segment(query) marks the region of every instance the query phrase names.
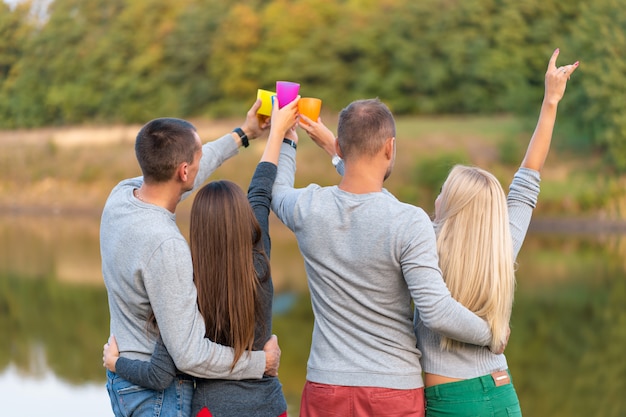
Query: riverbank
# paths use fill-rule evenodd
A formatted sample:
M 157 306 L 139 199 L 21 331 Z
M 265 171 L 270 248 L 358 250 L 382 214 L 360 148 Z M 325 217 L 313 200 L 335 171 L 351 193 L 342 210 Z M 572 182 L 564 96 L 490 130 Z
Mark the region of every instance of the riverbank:
M 110 190 L 122 179 L 140 175 L 134 152 L 134 137 L 140 125 L 119 126 L 81 126 L 8 131 L 0 131 L 0 216 L 99 216 Z M 429 213 L 433 212 L 435 198 L 448 169 L 455 163 L 478 165 L 493 172 L 506 188 L 524 153 L 530 134 L 527 126 L 510 116 L 490 117 L 441 116 L 397 118 L 398 153 L 393 173 L 384 186 L 402 200 L 422 207 Z M 601 158 L 593 155 L 578 156 L 554 146 L 542 174 L 542 190 L 532 227 L 536 229 L 580 233 L 626 231 L 626 177 L 616 177 L 604 171 Z M 336 184 L 338 177 L 326 155 L 313 144 L 304 132 L 299 131 L 301 138 L 298 150 L 298 172 L 296 186 L 313 182 L 323 185 Z M 229 178 L 245 189 L 263 150 L 264 140 L 252 141 L 250 148 L 241 149 L 239 155 L 219 168 L 211 178 Z M 228 132 L 242 121 L 233 119 L 211 120 L 192 120 L 203 140 L 210 140 Z M 184 219 L 191 205 L 186 200 L 179 208 L 178 215 Z M 336 125 L 336 115 L 323 115 L 325 123 L 331 127 Z M 557 130 L 554 143 L 561 143 Z
M 626 220 L 615 220 L 599 218 L 562 218 L 534 216 L 529 227 L 529 232 L 540 233 L 553 233 L 583 235 L 606 234 L 626 234 Z M 79 207 L 75 206 L 69 207 L 38 205 L 31 206 L 5 205 L 0 205 L 0 216 L 26 218 L 30 217 L 37 218 L 61 218 L 65 219 L 74 218 L 99 219 L 103 207 L 93 207 L 87 206 Z M 187 212 L 179 212 L 178 217 L 187 218 Z
M 580 235 L 615 234 L 626 234 L 626 220 L 611 220 L 595 218 L 568 218 L 534 217 L 529 228 L 529 232 L 546 233 L 571 234 Z

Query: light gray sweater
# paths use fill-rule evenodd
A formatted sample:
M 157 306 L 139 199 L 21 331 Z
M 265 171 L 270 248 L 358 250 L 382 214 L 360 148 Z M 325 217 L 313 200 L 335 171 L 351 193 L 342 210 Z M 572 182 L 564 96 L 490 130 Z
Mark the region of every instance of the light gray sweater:
M 103 278 L 107 289 L 110 314 L 110 332 L 116 337 L 122 357 L 149 361 L 155 347 L 156 335 L 148 331 L 147 321 L 152 310 L 155 315 L 162 338 L 177 368 L 181 371 L 198 377 L 231 379 L 262 378 L 265 366 L 265 354 L 261 351 L 254 352 L 241 358 L 231 374 L 230 367 L 233 360 L 233 349 L 216 344 L 205 338 L 205 325 L 197 307 L 192 265 L 188 244 L 177 226 L 174 214 L 163 208 L 142 202 L 133 196 L 133 189 L 140 187 L 143 182 L 142 177 L 121 181 L 112 191 L 105 205 L 101 218 L 100 241 Z M 226 160 L 237 154 L 237 146 L 229 134 L 203 146 L 203 155 L 194 188 L 201 186 L 212 172 Z
M 192 401 L 192 415 L 197 415 L 205 405 L 213 416 L 277 416 L 286 411 L 287 405 L 278 378 L 264 376 L 263 378 L 238 381 L 198 378 Z M 116 373 L 123 378 L 135 384 L 157 390 L 162 390 L 169 386 L 176 376 L 176 368 L 160 338 L 150 362 L 120 357 L 116 364 Z M 261 228 L 261 240 L 265 255 L 270 256 L 271 242 L 269 234 L 269 219 L 271 191 L 276 174 L 276 166 L 268 162 L 259 162 L 248 190 L 248 198 Z M 257 324 L 253 349 L 262 349 L 272 333 L 272 313 L 273 285 L 271 277 L 265 275 L 268 267 L 266 256 L 256 251 L 253 255 L 255 268 L 259 281 L 258 296 L 263 307 L 261 313 L 256 318 Z
M 496 371 L 506 370 L 508 366 L 504 354 L 496 355 L 486 348 L 467 344 L 453 351 L 445 351 L 440 348 L 441 335 L 429 328 L 422 318 L 418 309 L 415 313 L 415 330 L 418 341 L 418 346 L 422 353 L 422 365 L 425 372 L 441 375 L 453 378 L 468 379 L 486 375 Z M 527 168 L 520 168 L 514 176 L 507 199 L 510 226 L 513 242 L 514 257 L 518 254 L 524 240 L 538 196 L 540 177 L 538 172 Z
M 397 389 L 411 389 L 423 386 L 420 356 L 413 330 L 411 299 L 420 311 L 422 319 L 433 329 L 456 339 L 483 346 L 488 344 L 491 336 L 487 324 L 453 299 L 444 283 L 438 264 L 435 237 L 430 219 L 422 209 L 400 202 L 387 192 L 353 194 L 343 191 L 336 186 L 323 187 L 313 184 L 301 189 L 294 189 L 295 149 L 283 144 L 277 176 L 272 195 L 272 209 L 286 226 L 295 233 L 305 264 L 314 315 L 314 325 L 311 349 L 307 367 L 307 380 L 324 384 L 379 387 Z

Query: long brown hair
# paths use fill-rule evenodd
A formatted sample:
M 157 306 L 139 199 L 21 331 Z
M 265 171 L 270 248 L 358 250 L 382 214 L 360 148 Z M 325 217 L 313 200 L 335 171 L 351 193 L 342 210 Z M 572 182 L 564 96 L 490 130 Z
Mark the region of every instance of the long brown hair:
M 190 221 L 190 241 L 195 283 L 198 295 L 198 306 L 206 325 L 206 337 L 218 343 L 233 347 L 235 352 L 232 368 L 246 350 L 251 350 L 254 342 L 255 318 L 261 308 L 257 295 L 259 278 L 256 274 L 254 266 L 254 253 L 262 252 L 260 227 L 251 207 L 242 189 L 233 182 L 224 180 L 211 182 L 203 187 L 197 194 L 192 205 Z M 269 262 L 265 256 L 266 265 L 269 272 Z

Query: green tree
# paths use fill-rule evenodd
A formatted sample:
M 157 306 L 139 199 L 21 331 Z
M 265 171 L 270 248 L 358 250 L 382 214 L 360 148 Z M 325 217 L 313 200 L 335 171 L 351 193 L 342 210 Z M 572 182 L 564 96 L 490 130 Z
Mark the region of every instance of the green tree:
M 28 9 L 27 5 L 21 4 L 16 6 L 12 11 L 6 3 L 0 2 L 0 123 L 9 126 L 15 126 L 10 121 L 11 108 L 16 99 L 7 93 L 19 73 L 19 65 L 20 57 L 23 55 L 28 37 L 33 27 L 27 19 Z
M 182 0 L 175 2 L 164 0 L 55 0 L 35 26 L 27 4 L 12 10 L 2 2 L 0 16 L 0 127 L 17 127 L 95 122 L 141 122 L 159 115 L 192 116 L 229 116 L 248 108 L 257 87 L 272 89 L 276 80 L 285 79 L 301 82 L 301 95 L 322 97 L 325 112 L 339 109 L 356 98 L 379 96 L 398 114 L 492 114 L 506 111 L 536 118 L 547 58 L 557 46 L 563 51 L 558 63 L 582 61 L 565 100 L 557 129 L 564 131 L 569 122 L 568 145 L 592 145 L 606 154 L 609 163 L 621 170 L 626 169 L 626 117 L 624 97 L 626 0 L 571 1 L 543 0 L 447 0 L 340 0 Z
M 11 10 L 6 3 L 0 1 L 0 83 L 4 81 L 9 76 L 11 69 L 17 62 L 22 52 L 24 38 L 30 28 L 24 24 L 26 23 L 25 16 L 26 10 L 24 6 L 18 6 L 15 10 Z
M 211 79 L 209 73 L 209 66 L 213 57 L 214 35 L 220 28 L 220 23 L 228 10 L 228 3 L 221 0 L 200 0 L 190 2 L 186 7 L 182 8 L 175 22 L 172 33 L 164 41 L 164 52 L 163 89 L 176 114 L 195 116 L 204 114 L 219 97 L 219 83 Z
M 11 126 L 35 126 L 49 124 L 60 124 L 77 123 L 98 116 L 100 109 L 100 99 L 93 91 L 99 86 L 99 78 L 93 73 L 99 70 L 88 58 L 101 34 L 115 10 L 116 0 L 103 0 L 97 3 L 74 0 L 56 0 L 51 5 L 47 13 L 45 21 L 41 21 L 24 42 L 23 52 L 12 73 L 12 77 L 4 84 L 2 93 L 9 103 L 2 117 Z
M 212 38 L 211 57 L 208 67 L 209 78 L 215 83 L 215 88 L 219 98 L 213 107 L 212 112 L 220 112 L 220 107 L 240 103 L 244 106 L 249 106 L 256 97 L 256 89 L 262 86 L 258 85 L 259 67 L 251 64 L 251 55 L 260 45 L 260 37 L 261 23 L 257 11 L 250 5 L 243 3 L 238 3 L 228 10 L 217 30 L 213 34 Z
M 165 63 L 165 49 L 169 38 L 175 30 L 175 24 L 182 8 L 188 4 L 184 1 L 173 2 L 165 0 L 140 0 L 131 2 L 123 2 L 125 6 L 112 23 L 107 35 L 99 44 L 93 60 L 101 63 L 101 75 L 107 79 L 107 90 L 104 94 L 102 105 L 106 118 L 126 122 L 145 121 L 160 115 L 177 113 L 176 101 L 169 99 L 170 89 L 166 88 L 165 76 L 167 67 Z
M 592 143 L 604 150 L 607 161 L 621 171 L 626 171 L 626 12 L 626 2 L 622 0 L 599 0 L 581 4 L 581 12 L 568 47 L 580 54 L 580 75 L 575 74 L 580 87 L 576 89 L 575 98 L 566 103 L 566 113 L 573 112 L 580 117 L 573 118 L 578 134 L 590 139 Z
M 324 108 L 331 108 L 345 105 L 350 89 L 352 76 L 351 65 L 339 56 L 338 52 L 346 42 L 350 42 L 349 37 L 337 32 L 345 22 L 340 20 L 344 11 L 342 3 L 314 0 L 304 0 L 299 2 L 276 1 L 270 2 L 261 9 L 262 26 L 260 47 L 251 53 L 251 65 L 259 69 L 258 74 L 259 86 L 274 90 L 276 80 L 287 80 L 301 83 L 301 96 L 313 96 L 322 98 Z
M 122 2 L 114 0 L 92 0 L 88 2 L 77 0 L 56 0 L 51 6 L 49 19 L 38 38 L 38 42 L 44 53 L 34 57 L 36 68 L 45 68 L 49 75 L 45 101 L 47 105 L 55 114 L 57 118 L 56 122 L 62 124 L 78 123 L 99 118 L 101 109 L 102 95 L 110 86 L 104 85 L 100 66 L 93 59 L 93 53 L 102 37 L 106 36 L 108 26 L 121 10 Z

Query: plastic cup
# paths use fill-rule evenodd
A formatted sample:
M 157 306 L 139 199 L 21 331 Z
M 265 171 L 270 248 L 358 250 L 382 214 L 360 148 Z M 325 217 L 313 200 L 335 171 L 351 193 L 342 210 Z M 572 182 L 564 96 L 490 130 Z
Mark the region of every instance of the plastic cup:
M 281 108 L 286 105 L 290 103 L 297 97 L 299 90 L 300 84 L 294 82 L 284 81 L 276 81 L 276 94 L 278 102 L 279 108 Z
M 321 99 L 317 98 L 308 97 L 304 97 L 299 100 L 298 105 L 298 109 L 299 113 L 306 116 L 315 122 L 318 120 L 320 113 L 322 103 Z
M 276 96 L 276 93 L 271 91 L 262 89 L 257 89 L 257 99 L 261 99 L 262 104 L 257 113 L 258 115 L 267 116 L 271 116 L 272 108 L 272 96 Z

